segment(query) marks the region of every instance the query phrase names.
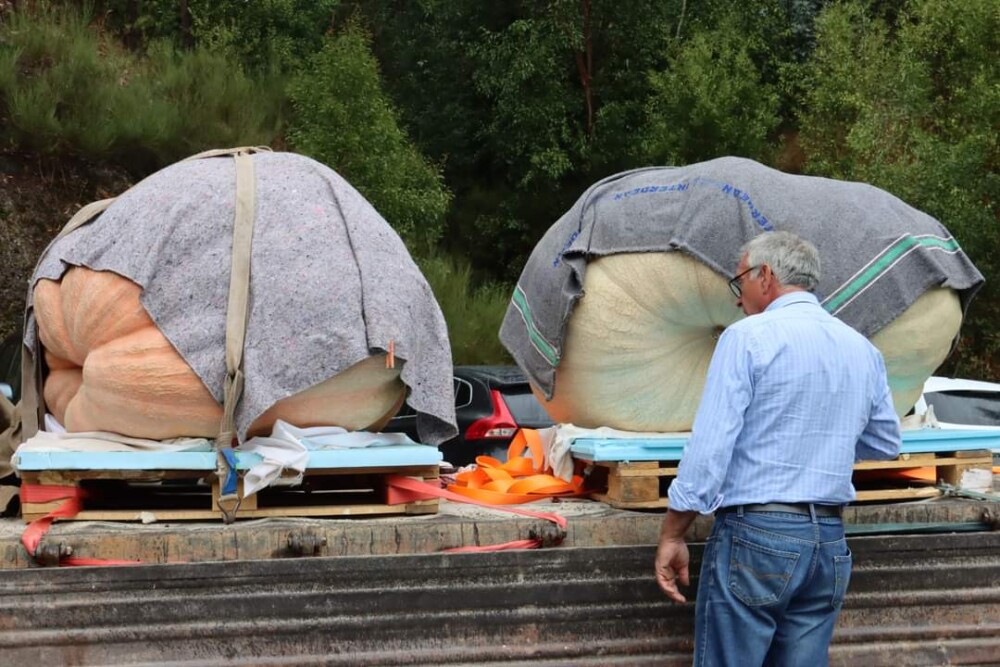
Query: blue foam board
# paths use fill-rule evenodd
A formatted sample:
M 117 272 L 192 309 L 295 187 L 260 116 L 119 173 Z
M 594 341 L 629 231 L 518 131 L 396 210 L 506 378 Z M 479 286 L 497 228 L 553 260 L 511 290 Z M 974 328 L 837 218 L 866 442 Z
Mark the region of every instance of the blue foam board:
M 652 461 L 675 461 L 680 459 L 688 440 L 686 436 L 632 439 L 596 438 L 577 438 L 571 446 L 571 452 L 575 457 L 596 462 Z M 1000 429 L 925 429 L 914 431 L 905 431 L 902 436 L 901 453 L 922 453 L 979 450 L 1000 450 Z
M 217 461 L 215 451 L 159 452 L 25 452 L 15 454 L 16 467 L 22 471 L 65 470 L 198 470 L 211 471 L 216 469 Z M 442 454 L 435 446 L 418 445 L 396 445 L 334 450 L 310 450 L 307 468 L 315 469 L 342 468 L 393 467 L 436 465 L 442 460 Z M 239 470 L 247 470 L 262 460 L 259 455 L 236 452 Z

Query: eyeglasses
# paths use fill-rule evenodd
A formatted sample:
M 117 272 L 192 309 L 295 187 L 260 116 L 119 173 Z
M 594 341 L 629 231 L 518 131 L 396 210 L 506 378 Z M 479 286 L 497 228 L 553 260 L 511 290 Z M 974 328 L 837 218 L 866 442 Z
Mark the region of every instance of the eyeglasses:
M 731 279 L 728 283 L 729 288 L 735 297 L 740 298 L 742 293 L 741 285 L 743 276 L 748 274 L 758 268 L 760 266 L 753 266 L 736 275 L 733 279 Z

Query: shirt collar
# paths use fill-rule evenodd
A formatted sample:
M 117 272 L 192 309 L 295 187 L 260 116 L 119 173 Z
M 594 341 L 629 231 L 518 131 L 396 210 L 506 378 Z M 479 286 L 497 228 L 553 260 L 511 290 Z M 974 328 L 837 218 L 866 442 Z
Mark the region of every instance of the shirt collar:
M 799 290 L 783 295 L 775 300 L 765 308 L 765 312 L 780 308 L 797 303 L 810 303 L 815 305 L 819 305 L 818 298 L 811 292 L 803 291 Z

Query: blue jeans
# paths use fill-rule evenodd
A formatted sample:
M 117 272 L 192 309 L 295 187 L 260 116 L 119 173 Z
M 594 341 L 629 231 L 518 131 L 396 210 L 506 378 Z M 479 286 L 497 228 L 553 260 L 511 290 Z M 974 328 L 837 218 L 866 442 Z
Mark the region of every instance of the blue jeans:
M 696 600 L 695 659 L 696 667 L 734 666 L 749 667 L 760 665 L 817 667 L 828 665 L 829 642 L 848 586 L 852 562 L 841 519 L 779 512 L 728 512 L 718 514 L 704 553 Z

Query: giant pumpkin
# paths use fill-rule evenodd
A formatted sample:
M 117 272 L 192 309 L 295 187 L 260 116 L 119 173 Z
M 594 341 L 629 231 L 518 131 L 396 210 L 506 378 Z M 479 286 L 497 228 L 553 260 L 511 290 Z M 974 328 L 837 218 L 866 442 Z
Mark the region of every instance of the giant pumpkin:
M 579 302 L 568 325 L 562 361 L 556 369 L 555 393 L 548 401 L 536 387 L 534 391 L 554 420 L 586 427 L 608 426 L 625 430 L 646 431 L 687 431 L 692 426 L 715 343 L 721 330 L 744 315 L 736 306 L 724 278 L 690 256 L 677 252 L 611 255 L 590 262 L 584 287 L 585 295 Z M 924 293 L 913 305 L 872 339 L 884 356 L 897 413 L 904 415 L 919 397 L 924 381 L 946 357 L 961 320 L 959 301 L 953 290 L 937 288 Z
M 44 253 L 35 270 L 27 300 L 25 337 L 26 397 L 36 404 L 25 411 L 25 439 L 40 427 L 44 408 L 73 432 L 101 430 L 150 439 L 217 435 L 232 428 L 238 440 L 269 433 L 277 418 L 301 427 L 329 425 L 377 431 L 406 400 L 414 411 L 421 440 L 433 445 L 455 435 L 451 353 L 445 323 L 432 291 L 398 235 L 357 190 L 329 168 L 302 155 L 243 149 L 202 154 L 160 170 L 115 199 L 85 206 Z M 228 373 L 242 372 L 242 390 L 235 405 L 232 426 L 222 424 Z
M 59 281 L 39 280 L 34 293 L 35 313 L 47 368 L 43 391 L 46 404 L 55 418 L 71 432 L 108 431 L 144 438 L 163 439 L 186 436 L 216 436 L 223 411 L 206 387 L 153 322 L 140 303 L 140 287 L 113 272 L 74 267 Z M 250 436 L 268 433 L 277 418 L 301 426 L 336 425 L 351 430 L 379 430 L 398 409 L 406 393 L 397 369 L 387 369 L 384 355 L 374 356 L 317 385 L 279 401 L 254 421 L 249 430 Z
M 941 223 L 883 191 L 865 184 L 786 174 L 742 158 L 722 158 L 688 166 L 641 169 L 608 177 L 589 188 L 537 243 L 520 277 L 500 332 L 501 341 L 530 378 L 533 389 L 554 420 L 589 427 L 606 426 L 633 431 L 686 431 L 692 426 L 711 357 L 721 330 L 743 316 L 727 287 L 745 243 L 758 234 L 779 230 L 792 231 L 816 245 L 823 265 L 817 293 L 824 308 L 871 339 L 884 356 L 896 410 L 902 416 L 913 406 L 927 377 L 942 363 L 956 339 L 964 310 L 984 279 Z

